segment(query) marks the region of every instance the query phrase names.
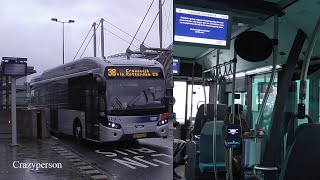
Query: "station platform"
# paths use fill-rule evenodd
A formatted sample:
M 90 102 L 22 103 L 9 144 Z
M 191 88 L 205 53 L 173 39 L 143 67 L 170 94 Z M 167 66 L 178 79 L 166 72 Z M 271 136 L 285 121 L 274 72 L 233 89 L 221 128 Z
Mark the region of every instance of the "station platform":
M 0 180 L 17 179 L 24 179 L 41 180 L 45 179 L 50 180 L 59 179 L 63 180 L 64 179 L 110 179 L 109 177 L 94 167 L 83 161 L 75 154 L 62 146 L 52 138 L 45 138 L 47 139 L 32 140 L 18 139 L 19 146 L 10 147 L 11 139 L 0 139 L 0 168 L 1 166 L 0 175 Z M 47 169 L 45 163 L 51 163 L 51 169 L 49 164 L 47 164 Z M 36 166 L 43 166 L 37 168 Z
M 146 180 L 150 179 L 159 180 L 163 180 L 172 179 L 172 146 L 173 136 L 164 139 L 158 138 L 140 139 L 134 143 L 113 143 L 101 144 L 89 141 L 85 141 L 80 144 L 75 143 L 72 137 L 66 136 L 61 136 L 57 137 L 51 136 L 43 139 L 27 139 L 19 138 L 18 141 L 19 146 L 10 147 L 11 139 L 5 138 L 0 139 L 0 180 L 17 179 L 44 180 L 66 179 L 88 180 L 92 179 L 125 180 L 133 178 L 137 180 Z M 55 163 L 56 168 L 36 167 L 40 162 L 43 167 L 47 163 Z M 57 167 L 58 162 L 62 168 Z

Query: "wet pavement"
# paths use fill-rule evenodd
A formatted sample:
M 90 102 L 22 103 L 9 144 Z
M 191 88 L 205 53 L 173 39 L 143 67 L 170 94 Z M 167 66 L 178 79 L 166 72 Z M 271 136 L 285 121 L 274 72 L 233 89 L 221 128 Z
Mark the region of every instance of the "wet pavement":
M 138 180 L 147 180 L 151 179 L 156 180 L 171 180 L 173 176 L 172 151 L 172 141 L 170 138 L 164 139 L 158 138 L 142 139 L 135 143 L 107 143 L 102 145 L 97 143 L 89 142 L 79 145 L 73 143 L 72 139 L 64 137 L 60 137 L 58 141 L 64 146 L 76 153 L 84 160 L 95 166 L 107 174 L 111 179 L 118 180 L 129 180 L 133 179 Z
M 90 176 L 82 171 L 78 168 L 71 162 L 66 159 L 61 157 L 58 152 L 57 152 L 50 148 L 57 146 L 56 142 L 49 138 L 50 139 L 32 141 L 28 140 L 19 140 L 20 146 L 13 147 L 9 147 L 10 139 L 0 139 L 0 180 L 21 180 L 19 179 L 28 180 L 41 180 L 45 179 L 49 180 L 58 179 L 90 179 Z M 61 163 L 61 168 L 54 169 L 50 168 L 40 168 L 37 170 L 31 166 L 28 168 L 30 163 Z M 26 168 L 15 168 L 12 166 L 18 167 L 24 163 L 28 163 L 21 166 Z
M 123 180 L 131 179 L 140 180 L 172 180 L 172 138 L 163 139 L 159 138 L 143 139 L 138 142 L 132 143 L 114 143 L 100 144 L 87 141 L 81 144 L 77 144 L 69 137 L 59 137 L 59 139 L 50 137 L 50 138 L 39 140 L 18 140 L 21 146 L 13 147 L 9 147 L 10 139 L 0 139 L 0 180 L 5 179 L 30 179 L 35 180 L 50 179 L 100 179 Z M 61 163 L 62 168 L 53 169 L 51 168 L 39 168 L 38 170 L 30 168 L 14 168 L 24 163 Z

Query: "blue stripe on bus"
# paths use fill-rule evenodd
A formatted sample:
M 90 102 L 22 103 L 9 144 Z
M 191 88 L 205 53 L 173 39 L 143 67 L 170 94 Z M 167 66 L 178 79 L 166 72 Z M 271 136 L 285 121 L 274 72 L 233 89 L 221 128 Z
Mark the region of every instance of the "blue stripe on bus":
M 132 117 L 124 116 L 110 116 L 108 117 L 109 121 L 114 122 L 119 122 L 118 120 L 122 120 L 120 122 L 121 122 L 125 121 L 129 123 L 129 122 L 132 123 L 141 123 L 154 122 L 158 122 L 160 119 L 160 115 L 150 115 L 146 116 L 130 116 Z

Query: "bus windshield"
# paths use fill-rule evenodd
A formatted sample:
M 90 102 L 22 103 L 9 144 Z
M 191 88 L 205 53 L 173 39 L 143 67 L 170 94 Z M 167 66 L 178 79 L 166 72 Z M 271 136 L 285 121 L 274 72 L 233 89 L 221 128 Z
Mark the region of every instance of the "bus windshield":
M 164 79 L 152 79 L 141 78 L 137 79 L 117 79 L 109 80 L 107 84 L 107 108 L 108 114 L 119 115 L 134 115 L 131 113 L 142 111 L 142 110 L 152 112 L 152 110 L 158 111 L 162 109 L 162 110 L 166 108 L 165 103 L 165 92 L 166 88 Z

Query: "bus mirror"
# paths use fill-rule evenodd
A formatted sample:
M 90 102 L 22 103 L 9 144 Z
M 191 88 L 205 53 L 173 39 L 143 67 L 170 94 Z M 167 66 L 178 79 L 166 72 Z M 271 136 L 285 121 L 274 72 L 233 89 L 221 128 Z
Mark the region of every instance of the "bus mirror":
M 96 81 L 99 87 L 104 87 L 104 85 L 103 81 L 99 76 L 98 78 L 97 76 Z
M 102 83 L 102 81 L 100 77 L 97 77 L 96 80 L 97 83 L 100 84 Z
M 174 105 L 176 100 L 175 99 L 174 97 L 165 96 L 167 97 L 163 98 L 162 103 L 169 104 L 170 105 Z
M 269 57 L 272 53 L 273 49 L 273 42 L 269 37 L 262 33 L 257 31 L 246 31 L 237 36 L 237 37 L 234 43 L 234 47 L 237 54 L 243 59 L 250 62 L 259 62 L 263 61 Z
M 170 97 L 169 99 L 169 103 L 170 105 L 174 105 L 176 101 L 174 97 Z

